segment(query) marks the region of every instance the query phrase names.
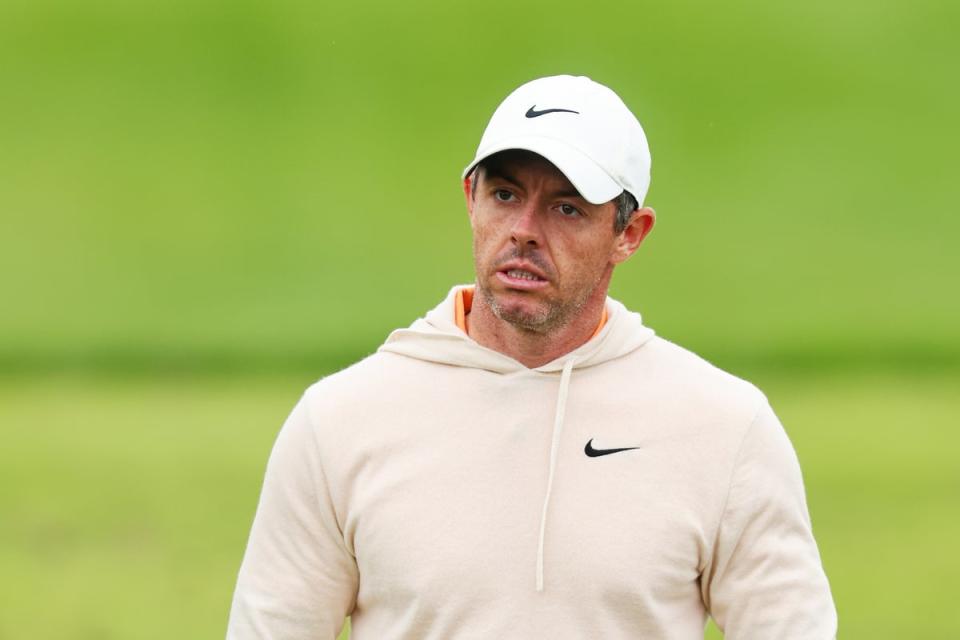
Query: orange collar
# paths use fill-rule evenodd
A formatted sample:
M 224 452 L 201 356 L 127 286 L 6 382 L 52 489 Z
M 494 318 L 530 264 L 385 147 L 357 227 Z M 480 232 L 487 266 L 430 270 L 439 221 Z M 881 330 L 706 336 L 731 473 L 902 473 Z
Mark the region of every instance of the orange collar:
M 471 311 L 474 293 L 474 286 L 459 288 L 456 293 L 455 304 L 455 320 L 456 324 L 464 333 L 468 333 L 468 321 L 467 317 Z M 604 305 L 599 323 L 591 338 L 595 337 L 603 328 L 607 322 L 608 316 L 606 306 Z

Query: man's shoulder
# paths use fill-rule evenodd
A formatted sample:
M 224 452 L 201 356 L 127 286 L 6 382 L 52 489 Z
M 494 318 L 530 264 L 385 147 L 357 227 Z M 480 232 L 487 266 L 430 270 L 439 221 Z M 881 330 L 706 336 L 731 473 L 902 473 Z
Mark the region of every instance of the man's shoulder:
M 767 400 L 764 394 L 752 383 L 715 365 L 696 353 L 659 336 L 655 336 L 633 354 L 632 366 L 636 367 L 648 384 L 670 397 L 683 398 L 684 402 L 694 405 L 707 405 L 713 408 L 726 408 L 731 411 L 753 413 Z
M 749 382 L 726 370 L 721 368 L 698 353 L 684 347 L 657 334 L 642 349 L 642 355 L 650 360 L 655 366 L 693 376 L 702 381 L 736 386 L 747 385 L 752 386 Z
M 307 388 L 305 395 L 309 400 L 321 399 L 327 396 L 344 399 L 357 394 L 364 395 L 374 391 L 378 388 L 394 384 L 402 372 L 407 360 L 379 350 L 335 372 L 326 375 L 318 379 Z
M 380 350 L 369 355 L 345 368 L 322 377 L 307 388 L 301 401 L 311 415 L 345 415 L 368 411 L 384 405 L 388 405 L 406 393 L 405 389 L 413 382 L 424 379 L 422 367 L 430 364 Z

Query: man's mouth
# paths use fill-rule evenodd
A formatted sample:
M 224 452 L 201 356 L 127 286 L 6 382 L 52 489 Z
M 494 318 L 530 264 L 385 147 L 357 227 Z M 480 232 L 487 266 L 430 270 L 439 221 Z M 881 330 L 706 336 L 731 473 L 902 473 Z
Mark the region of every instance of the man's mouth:
M 504 264 L 496 273 L 497 277 L 503 285 L 510 289 L 518 291 L 535 291 L 543 288 L 549 286 L 549 281 L 535 265 L 521 264 Z
M 544 279 L 531 272 L 520 269 L 509 269 L 504 273 L 511 278 L 532 281 L 542 281 Z

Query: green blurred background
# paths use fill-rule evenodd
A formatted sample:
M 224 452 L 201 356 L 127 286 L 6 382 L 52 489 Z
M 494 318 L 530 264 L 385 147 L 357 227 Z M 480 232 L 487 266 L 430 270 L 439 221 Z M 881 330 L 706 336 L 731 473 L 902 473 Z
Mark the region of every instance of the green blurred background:
M 960 522 L 960 325 L 957 150 L 960 145 L 960 4 L 953 1 L 663 2 L 386 3 L 6 0 L 0 6 L 0 554 L 0 638 L 221 638 L 270 443 L 288 411 L 309 382 L 373 351 L 391 329 L 408 324 L 471 274 L 470 241 L 458 180 L 493 109 L 511 89 L 534 76 L 581 73 L 614 87 L 646 126 L 655 162 L 648 203 L 658 209 L 658 227 L 636 257 L 618 270 L 612 291 L 660 333 L 761 386 L 771 398 L 801 455 L 815 529 L 847 638 L 959 637 L 952 615 Z

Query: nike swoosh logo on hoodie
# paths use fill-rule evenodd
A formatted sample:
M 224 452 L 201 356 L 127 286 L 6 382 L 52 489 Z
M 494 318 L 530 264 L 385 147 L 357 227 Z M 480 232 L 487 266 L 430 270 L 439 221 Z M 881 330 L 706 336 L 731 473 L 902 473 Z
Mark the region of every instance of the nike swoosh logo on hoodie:
M 607 449 L 597 449 L 593 448 L 592 443 L 593 439 L 591 438 L 586 445 L 584 449 L 585 454 L 590 457 L 598 457 L 612 454 L 620 452 L 638 449 L 640 447 L 630 447 Z

